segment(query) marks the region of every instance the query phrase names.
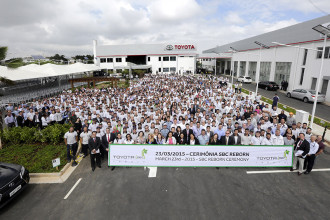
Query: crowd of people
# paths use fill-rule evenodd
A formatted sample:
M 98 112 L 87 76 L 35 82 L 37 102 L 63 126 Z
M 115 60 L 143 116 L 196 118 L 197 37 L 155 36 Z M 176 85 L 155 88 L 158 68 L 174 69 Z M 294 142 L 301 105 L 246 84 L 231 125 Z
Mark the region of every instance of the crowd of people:
M 64 135 L 67 148 L 67 158 L 69 163 L 74 158 L 80 141 L 82 148 L 82 154 L 86 157 L 89 153 L 91 156 L 92 170 L 97 166 L 101 167 L 101 158 L 106 158 L 109 144 L 136 144 L 203 145 L 295 145 L 295 159 L 294 170 L 299 160 L 299 176 L 302 172 L 304 163 L 308 166 L 305 174 L 310 173 L 316 156 L 322 153 L 324 145 L 320 136 L 312 135 L 312 130 L 304 123 L 297 122 L 293 113 L 286 114 L 277 108 L 278 98 L 274 97 L 273 105 L 262 102 L 260 94 L 242 94 L 237 84 L 233 89 L 226 78 L 209 76 L 147 75 L 137 81 L 133 81 L 129 88 L 105 88 L 97 89 L 83 88 L 73 91 L 65 91 L 56 97 L 40 100 L 36 100 L 28 105 L 24 104 L 14 107 L 10 104 L 7 108 L 7 114 L 5 121 L 8 127 L 21 126 L 36 126 L 42 129 L 52 124 L 59 123 L 71 123 L 73 127 Z

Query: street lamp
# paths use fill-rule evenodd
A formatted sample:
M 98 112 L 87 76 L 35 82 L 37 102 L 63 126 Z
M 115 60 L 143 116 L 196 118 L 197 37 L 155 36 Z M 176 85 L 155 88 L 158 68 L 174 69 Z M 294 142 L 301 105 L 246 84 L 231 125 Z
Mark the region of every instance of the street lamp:
M 233 68 L 234 70 L 233 66 L 234 68 L 233 61 L 233 55 L 234 51 L 235 53 L 239 52 L 239 51 L 232 47 L 230 47 L 232 55 L 232 59 L 231 63 L 232 63 L 231 67 L 232 75 L 232 84 L 234 84 L 233 81 L 234 75 Z
M 261 66 L 261 50 L 262 48 L 269 49 L 270 47 L 264 44 L 257 41 L 254 42 L 254 43 L 260 46 L 259 53 L 259 62 L 257 64 L 257 68 L 256 83 L 256 90 L 255 94 L 257 95 L 258 90 L 258 86 L 260 74 Z
M 314 30 L 324 35 L 324 40 L 322 53 L 321 64 L 319 75 L 318 79 L 317 80 L 316 92 L 314 101 L 313 106 L 312 115 L 310 125 L 311 129 L 313 126 L 313 124 L 315 113 L 317 103 L 318 95 L 320 84 L 322 77 L 323 68 L 325 53 L 326 43 L 328 35 L 330 35 L 330 23 L 326 23 L 324 24 L 320 24 L 312 28 Z

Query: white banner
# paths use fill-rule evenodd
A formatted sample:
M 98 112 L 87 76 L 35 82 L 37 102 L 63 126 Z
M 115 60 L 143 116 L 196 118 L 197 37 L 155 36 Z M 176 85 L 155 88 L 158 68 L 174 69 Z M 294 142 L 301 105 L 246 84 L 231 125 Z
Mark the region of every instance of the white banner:
M 146 166 L 150 167 L 154 166 L 159 167 L 292 167 L 293 157 L 293 146 L 221 146 L 209 145 L 205 146 L 197 145 L 193 146 L 187 145 L 110 145 L 109 156 L 109 166 Z

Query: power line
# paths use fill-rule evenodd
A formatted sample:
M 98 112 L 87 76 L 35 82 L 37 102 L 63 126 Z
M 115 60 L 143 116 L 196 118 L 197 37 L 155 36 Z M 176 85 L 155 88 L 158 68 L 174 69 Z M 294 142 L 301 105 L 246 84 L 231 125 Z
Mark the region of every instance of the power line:
M 329 15 L 330 13 L 327 12 L 323 10 L 316 5 L 315 4 L 312 0 L 308 0 L 315 8 L 326 15 Z

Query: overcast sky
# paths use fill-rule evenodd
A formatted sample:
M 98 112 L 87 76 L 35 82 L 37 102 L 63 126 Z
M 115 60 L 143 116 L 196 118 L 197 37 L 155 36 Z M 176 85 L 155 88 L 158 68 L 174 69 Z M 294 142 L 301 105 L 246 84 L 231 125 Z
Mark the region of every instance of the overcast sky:
M 50 0 L 0 0 L 0 45 L 9 47 L 8 57 L 41 54 L 47 56 L 57 53 L 69 56 L 79 54 L 92 54 L 92 40 L 97 39 L 99 44 L 128 44 L 151 43 L 196 43 L 200 51 L 263 33 L 322 16 L 330 12 L 330 5 L 329 0 Z

